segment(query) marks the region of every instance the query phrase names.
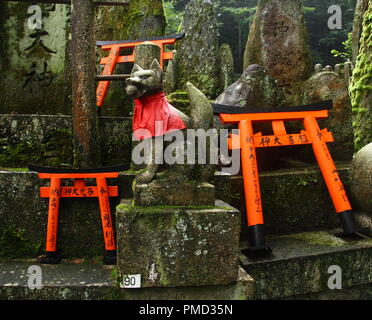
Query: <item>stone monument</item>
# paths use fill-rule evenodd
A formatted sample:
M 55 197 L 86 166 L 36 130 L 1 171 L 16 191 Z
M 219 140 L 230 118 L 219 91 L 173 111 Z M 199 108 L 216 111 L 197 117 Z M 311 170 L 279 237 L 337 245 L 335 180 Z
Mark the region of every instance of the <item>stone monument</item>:
M 188 163 L 158 164 L 153 161 L 160 153 L 165 159 L 167 144 L 156 147 L 158 142 L 168 134 L 184 137 L 192 129 L 207 130 L 213 127 L 213 115 L 211 105 L 203 93 L 190 83 L 186 84 L 191 104 L 190 114 L 186 115 L 168 104 L 162 90 L 162 72 L 157 61 L 151 53 L 157 51 L 150 42 L 136 47 L 136 61 L 145 67 L 147 62 L 138 58 L 153 62 L 144 69 L 136 63 L 130 77 L 126 82 L 126 92 L 135 99 L 135 111 L 133 127 L 147 127 L 150 133 L 152 121 L 148 121 L 155 112 L 155 119 L 159 116 L 167 118 L 168 126 L 162 127 L 163 133 L 159 134 L 154 131 L 154 135 L 146 136 L 139 142 L 154 146 L 151 160 L 147 161 L 145 170 L 137 173 L 133 188 L 134 199 L 122 202 L 117 208 L 118 268 L 120 276 L 124 279 L 129 275 L 137 275 L 141 280 L 141 287 L 167 287 L 221 285 L 235 282 L 238 274 L 238 264 L 240 221 L 240 212 L 221 201 L 216 200 L 214 186 L 209 183 L 214 174 L 215 166 L 206 155 L 206 164 L 199 164 L 197 158 L 194 164 Z M 172 154 L 182 154 L 182 150 L 200 145 L 200 138 L 193 143 L 183 141 L 174 148 Z M 196 158 L 199 152 L 208 151 L 210 142 L 205 144 L 206 151 L 197 147 L 195 152 Z M 172 125 L 176 126 L 180 128 L 174 131 Z M 149 112 L 150 108 L 154 108 L 154 113 Z M 143 116 L 138 116 L 140 109 Z M 134 130 L 134 138 L 138 131 Z
M 176 69 L 177 67 L 177 90 L 186 90 L 186 82 L 191 82 L 203 92 L 209 98 L 213 98 L 217 96 L 220 90 L 219 79 L 220 66 L 219 63 L 218 26 L 212 1 L 208 0 L 191 0 L 185 8 L 185 15 L 183 20 L 182 31 L 185 32 L 185 38 L 176 44 L 177 54 Z

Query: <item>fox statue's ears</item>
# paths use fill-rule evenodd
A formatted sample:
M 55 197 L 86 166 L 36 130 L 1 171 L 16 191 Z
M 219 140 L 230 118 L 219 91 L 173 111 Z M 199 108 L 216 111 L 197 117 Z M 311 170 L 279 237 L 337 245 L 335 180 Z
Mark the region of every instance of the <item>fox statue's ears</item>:
M 160 74 L 162 74 L 162 69 L 157 59 L 154 59 L 150 67 L 150 69 Z
M 143 71 L 143 70 L 138 64 L 134 64 L 133 68 L 131 72 L 131 74 L 132 74 L 139 71 Z
M 162 73 L 162 69 L 157 59 L 154 59 L 150 67 L 150 70 L 152 70 L 156 72 L 161 74 Z M 139 66 L 138 64 L 134 64 L 133 68 L 131 72 L 131 74 L 135 74 L 134 73 L 139 71 L 143 71 L 144 69 Z

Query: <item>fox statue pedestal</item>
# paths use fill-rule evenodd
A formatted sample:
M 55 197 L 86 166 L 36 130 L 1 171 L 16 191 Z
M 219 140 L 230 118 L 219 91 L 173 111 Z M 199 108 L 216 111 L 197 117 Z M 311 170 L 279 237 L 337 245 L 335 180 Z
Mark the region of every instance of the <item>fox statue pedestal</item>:
M 133 206 L 131 200 L 123 200 L 116 210 L 118 252 L 117 253 L 117 264 L 120 277 L 124 278 L 131 275 L 141 279 L 140 288 L 153 287 L 183 287 L 190 286 L 223 285 L 236 282 L 238 274 L 238 265 L 240 222 L 240 212 L 221 201 L 216 201 L 215 206 L 184 207 L 180 206 Z
M 196 183 L 174 184 L 164 181 L 155 180 L 148 184 L 136 184 L 134 187 L 134 206 L 161 206 L 165 204 L 168 206 L 215 206 L 215 187 L 207 182 L 201 183 Z

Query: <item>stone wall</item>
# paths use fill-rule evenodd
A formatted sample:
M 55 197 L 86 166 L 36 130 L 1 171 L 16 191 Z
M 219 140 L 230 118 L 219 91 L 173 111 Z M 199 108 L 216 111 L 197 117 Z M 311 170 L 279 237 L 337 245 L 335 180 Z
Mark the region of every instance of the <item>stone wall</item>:
M 318 170 L 308 170 L 307 171 L 293 170 L 289 172 L 266 173 L 261 175 L 261 181 L 265 222 L 267 232 L 272 235 L 340 227 L 338 217 L 334 210 L 321 175 Z M 21 258 L 35 257 L 44 249 L 48 206 L 48 200 L 39 196 L 39 188 L 48 182 L 40 180 L 35 172 L 0 171 L 0 258 L 16 257 Z M 60 206 L 59 246 L 62 250 L 63 255 L 70 259 L 75 258 L 84 258 L 101 257 L 103 253 L 103 240 L 100 221 L 98 199 L 62 199 Z M 246 238 L 246 226 L 244 200 L 242 195 L 243 185 L 241 177 L 232 177 L 217 175 L 214 181 L 216 188 L 216 198 L 224 201 L 242 212 L 242 238 Z M 109 185 L 119 185 L 119 198 L 111 198 L 111 210 L 114 219 L 115 206 L 123 199 L 133 199 L 132 185 L 134 178 L 133 172 L 122 172 L 118 179 L 109 179 Z M 340 167 L 340 174 L 347 191 L 349 188 L 348 169 Z
M 72 164 L 72 120 L 70 116 L 56 115 L 14 115 L 0 114 L 0 167 L 24 167 L 29 163 L 41 165 L 56 166 L 63 164 Z M 131 118 L 115 117 L 101 117 L 100 121 L 102 157 L 102 165 L 106 166 L 118 164 L 130 164 L 131 156 Z

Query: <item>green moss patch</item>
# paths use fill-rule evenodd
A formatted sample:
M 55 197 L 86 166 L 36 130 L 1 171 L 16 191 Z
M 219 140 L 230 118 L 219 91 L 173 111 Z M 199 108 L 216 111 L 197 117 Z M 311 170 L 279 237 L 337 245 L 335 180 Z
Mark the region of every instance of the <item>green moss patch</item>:
M 41 242 L 34 242 L 29 239 L 25 236 L 25 232 L 22 230 L 15 230 L 8 228 L 1 234 L 0 239 L 0 257 L 5 258 L 23 258 L 34 257 L 39 254 L 42 246 Z

